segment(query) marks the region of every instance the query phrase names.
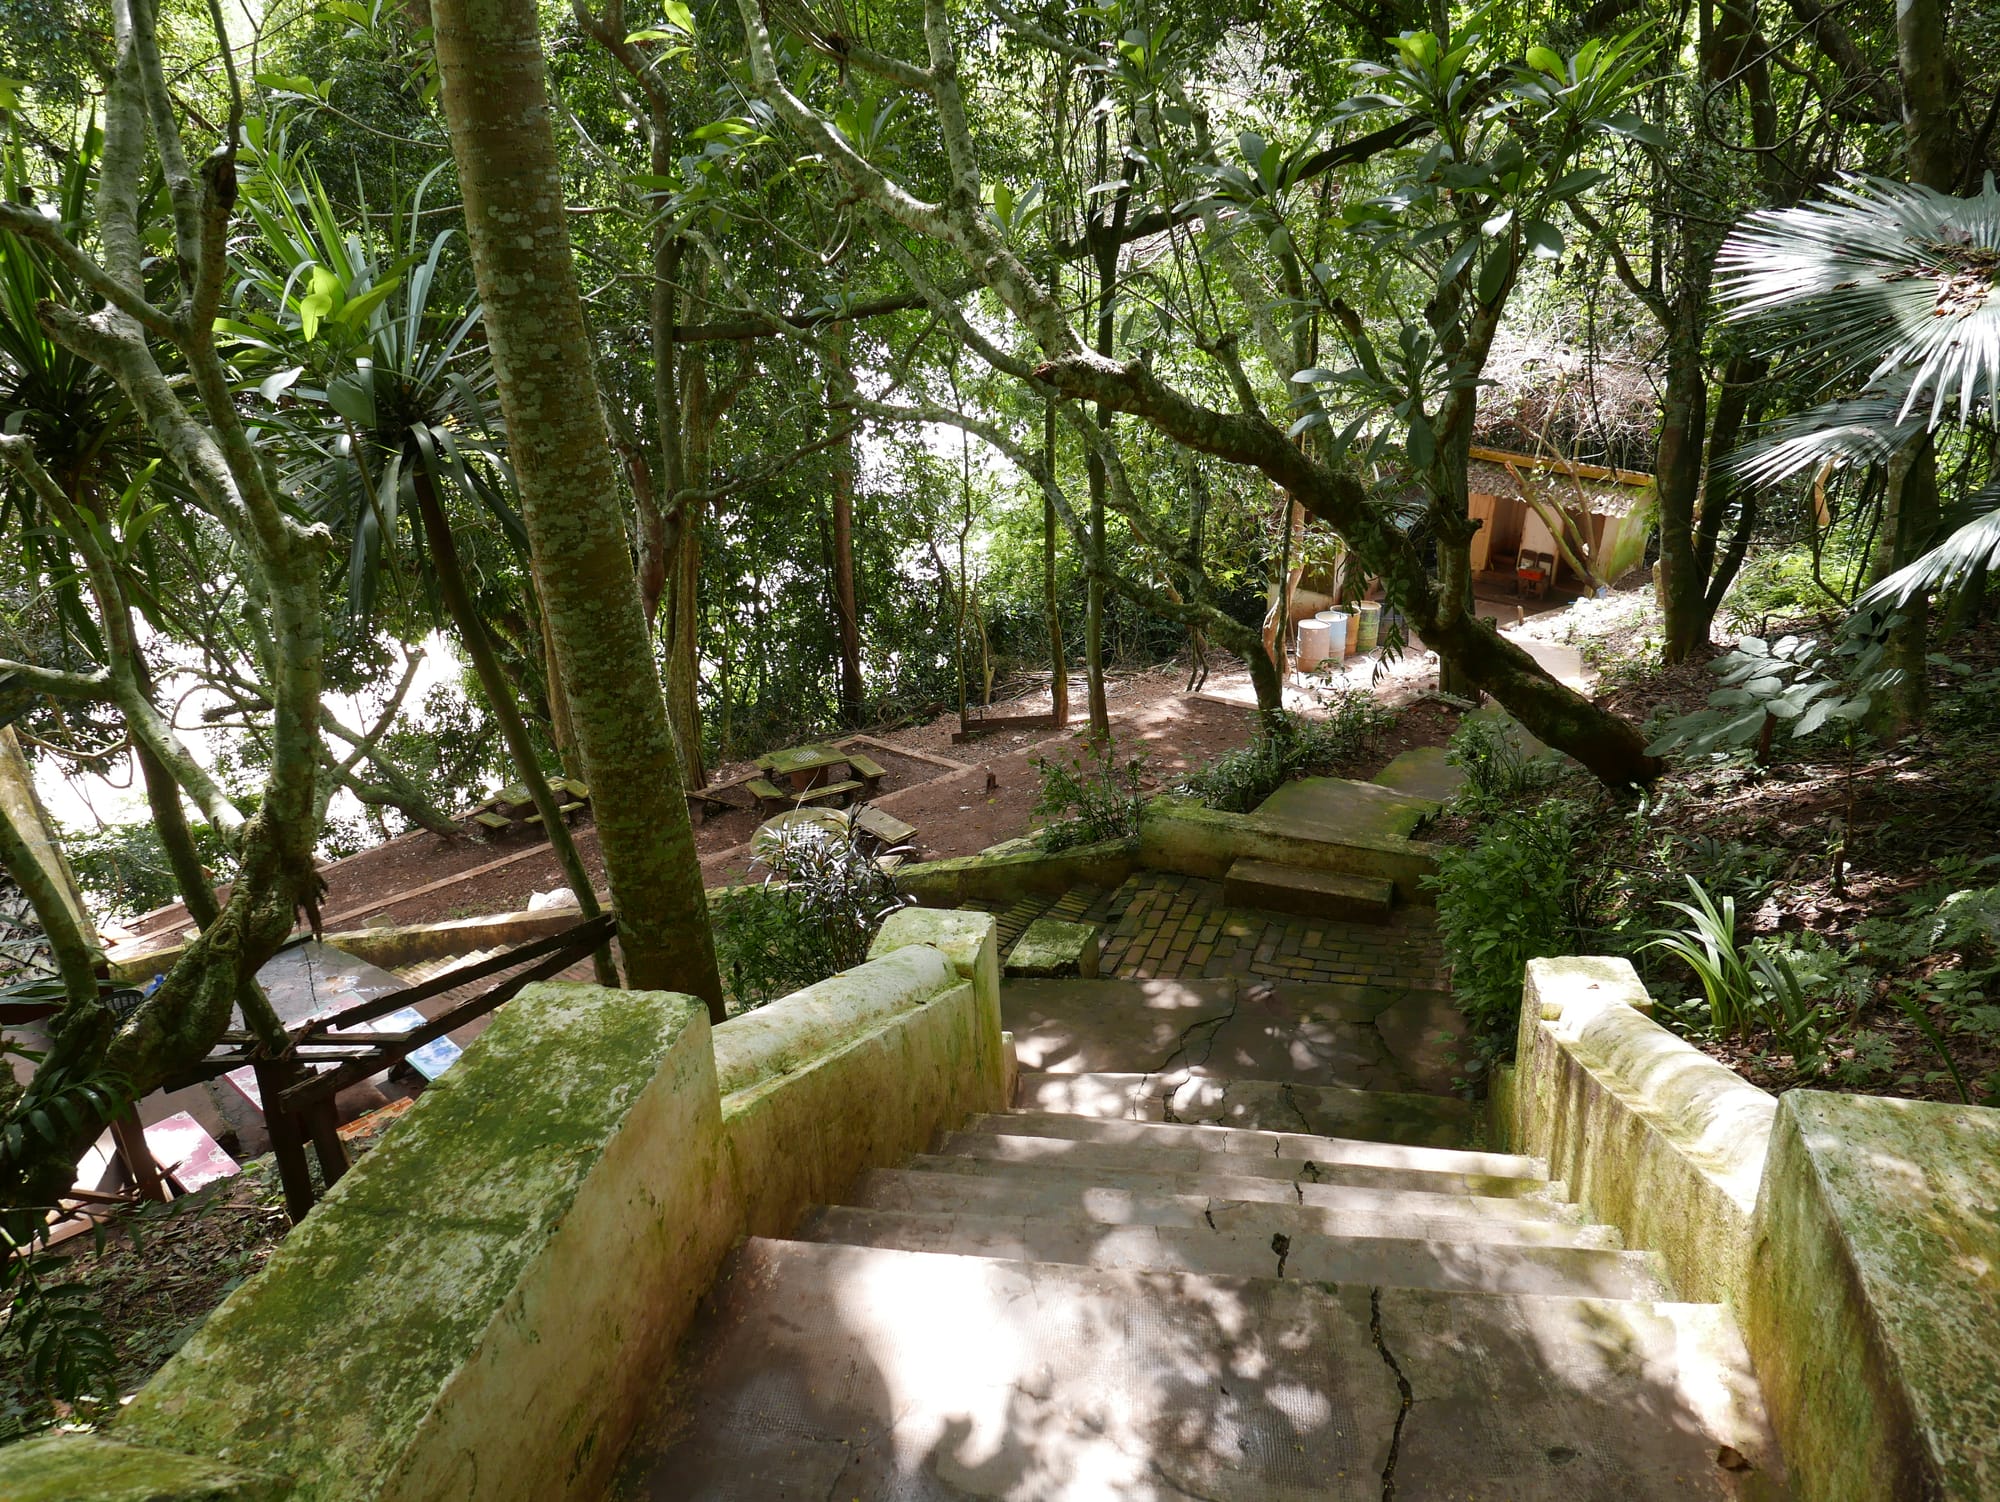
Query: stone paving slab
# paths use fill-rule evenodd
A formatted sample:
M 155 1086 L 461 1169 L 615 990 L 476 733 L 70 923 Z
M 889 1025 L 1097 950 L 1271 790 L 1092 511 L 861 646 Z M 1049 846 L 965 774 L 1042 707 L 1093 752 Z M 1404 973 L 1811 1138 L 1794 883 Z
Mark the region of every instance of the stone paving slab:
M 1408 838 L 1437 811 L 1434 800 L 1416 797 L 1379 784 L 1329 777 L 1297 779 L 1280 787 L 1257 807 L 1257 815 L 1286 821 L 1301 833 L 1329 839 L 1383 840 Z
M 1023 1108 L 1076 1113 L 1096 1117 L 1286 1130 L 1416 1146 L 1459 1147 L 1479 1141 L 1483 1123 L 1471 1103 L 1457 1097 L 1251 1080 L 1212 1079 L 1181 1073 L 1080 1072 L 1022 1073 L 1016 1101 Z

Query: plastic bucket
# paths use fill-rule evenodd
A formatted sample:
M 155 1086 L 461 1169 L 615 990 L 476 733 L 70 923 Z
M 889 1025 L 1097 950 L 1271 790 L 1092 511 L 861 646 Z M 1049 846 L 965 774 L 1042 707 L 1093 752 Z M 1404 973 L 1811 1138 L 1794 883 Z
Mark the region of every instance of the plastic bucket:
M 1344 659 L 1352 649 L 1352 620 L 1345 611 L 1326 611 L 1319 614 L 1315 621 L 1324 624 L 1329 633 L 1328 656 L 1337 659 Z
M 1356 650 L 1364 653 L 1375 649 L 1378 644 L 1381 615 L 1380 602 L 1361 602 L 1358 608 L 1359 625 Z

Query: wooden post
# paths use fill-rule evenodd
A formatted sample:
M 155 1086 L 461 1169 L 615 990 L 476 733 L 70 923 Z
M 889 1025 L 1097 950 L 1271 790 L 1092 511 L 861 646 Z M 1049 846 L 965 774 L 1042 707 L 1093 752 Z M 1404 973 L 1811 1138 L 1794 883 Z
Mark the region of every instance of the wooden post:
M 135 1105 L 112 1121 L 110 1127 L 115 1147 L 127 1169 L 140 1196 L 145 1199 L 164 1202 L 168 1197 L 163 1178 L 146 1142 L 141 1122 Z
M 287 1060 L 256 1060 L 253 1066 L 290 1219 L 295 1225 L 302 1221 L 314 1204 L 314 1194 L 298 1118 L 279 1105 L 279 1097 L 297 1078 L 297 1063 Z
M 301 1113 L 320 1162 L 324 1186 L 330 1190 L 351 1166 L 344 1145 L 337 1132 L 338 1120 L 334 1099 L 329 1097 L 314 1104 Z

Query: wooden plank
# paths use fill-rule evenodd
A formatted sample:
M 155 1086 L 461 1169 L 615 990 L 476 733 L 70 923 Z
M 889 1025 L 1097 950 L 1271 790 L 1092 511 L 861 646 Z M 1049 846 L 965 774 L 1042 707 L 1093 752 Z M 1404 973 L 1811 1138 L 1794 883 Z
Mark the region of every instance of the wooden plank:
M 301 1044 L 332 1027 L 346 1028 L 445 993 L 548 954 L 563 953 L 566 964 L 610 940 L 616 933 L 616 914 L 602 913 L 564 930 L 470 964 L 440 973 L 418 984 L 367 1001 L 310 1024 L 294 1036 Z
M 963 729 L 952 733 L 953 744 L 964 744 L 993 734 L 1016 730 L 1047 729 L 1060 728 L 1054 713 L 1040 713 L 984 717 L 969 724 Z
M 403 1035 L 399 1042 L 380 1044 L 367 1055 L 290 1087 L 279 1100 L 281 1111 L 298 1111 L 321 1099 L 329 1099 L 340 1090 L 400 1062 L 407 1054 L 509 1000 L 527 985 L 560 973 L 577 959 L 574 953 L 556 954 L 520 974 L 503 980 L 490 991 L 454 1007 L 426 1024 Z

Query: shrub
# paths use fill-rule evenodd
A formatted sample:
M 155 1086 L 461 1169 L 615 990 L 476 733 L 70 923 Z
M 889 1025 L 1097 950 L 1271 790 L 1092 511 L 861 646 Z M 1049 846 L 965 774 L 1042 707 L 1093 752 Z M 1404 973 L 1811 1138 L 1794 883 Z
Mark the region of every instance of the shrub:
M 1445 956 L 1452 967 L 1453 994 L 1470 1027 L 1468 1078 L 1476 1082 L 1492 1064 L 1513 1056 L 1525 966 L 1529 958 L 1574 953 L 1579 926 L 1574 858 L 1579 806 L 1566 800 L 1547 800 L 1529 809 L 1498 813 L 1469 848 L 1448 848 L 1439 855 L 1437 873 L 1425 881 L 1437 894 L 1437 926 Z
M 1366 690 L 1346 690 L 1332 697 L 1322 718 L 1282 713 L 1264 720 L 1252 741 L 1205 764 L 1178 786 L 1177 791 L 1221 812 L 1249 813 L 1286 782 L 1299 777 L 1324 773 L 1352 760 L 1394 713 Z
M 1492 714 L 1465 717 L 1452 737 L 1446 761 L 1465 772 L 1465 780 L 1453 802 L 1466 811 L 1492 810 L 1513 806 L 1550 785 L 1559 771 L 1554 758 L 1527 751 L 1513 722 Z
M 1091 745 L 1082 761 L 1071 762 L 1039 757 L 1032 763 L 1043 779 L 1043 788 L 1032 812 L 1048 820 L 1035 836 L 1039 847 L 1050 853 L 1098 841 L 1128 838 L 1137 835 L 1146 799 L 1143 791 L 1146 757 L 1145 751 L 1120 766 L 1108 741 Z
M 719 966 L 737 1011 L 752 1009 L 862 963 L 884 918 L 906 903 L 890 874 L 858 844 L 852 831 L 842 833 L 818 824 L 800 823 L 781 829 L 757 859 L 769 869 L 762 886 L 738 889 L 718 900 L 712 912 Z

